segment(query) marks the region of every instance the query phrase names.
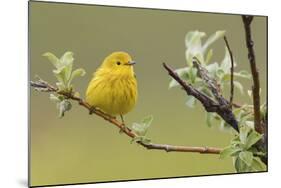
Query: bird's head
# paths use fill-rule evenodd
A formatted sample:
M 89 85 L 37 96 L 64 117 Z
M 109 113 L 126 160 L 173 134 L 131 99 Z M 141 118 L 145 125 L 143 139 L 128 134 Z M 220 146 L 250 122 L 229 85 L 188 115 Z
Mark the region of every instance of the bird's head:
M 124 52 L 113 52 L 113 53 L 106 57 L 103 62 L 101 68 L 110 70 L 110 71 L 114 73 L 127 74 L 133 74 L 133 65 L 135 64 L 135 60 L 134 62 L 131 57 L 128 53 Z

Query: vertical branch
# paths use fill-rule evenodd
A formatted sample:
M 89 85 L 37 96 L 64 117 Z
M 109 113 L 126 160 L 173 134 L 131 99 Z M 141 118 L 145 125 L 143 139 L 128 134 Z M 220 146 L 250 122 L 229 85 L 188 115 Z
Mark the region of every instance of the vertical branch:
M 234 62 L 233 55 L 231 50 L 227 39 L 225 35 L 224 37 L 224 40 L 226 44 L 230 57 L 231 61 L 231 66 L 230 70 L 231 74 L 230 87 L 230 108 L 232 108 L 233 101 L 234 91 Z
M 248 57 L 251 69 L 252 76 L 253 80 L 253 84 L 252 89 L 253 95 L 254 115 L 255 130 L 260 133 L 264 133 L 264 130 L 261 124 L 260 107 L 260 89 L 259 74 L 258 70 L 256 66 L 255 54 L 254 49 L 254 43 L 252 39 L 251 27 L 251 23 L 253 19 L 253 16 L 247 16 L 243 15 L 242 17 L 244 25 L 246 41 L 246 43 L 248 50 Z

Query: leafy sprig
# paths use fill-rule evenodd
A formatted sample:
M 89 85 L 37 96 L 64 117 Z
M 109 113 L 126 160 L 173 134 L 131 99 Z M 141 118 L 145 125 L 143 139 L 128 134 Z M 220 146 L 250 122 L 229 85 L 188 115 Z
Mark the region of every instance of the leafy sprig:
M 147 144 L 151 142 L 151 139 L 147 138 L 146 134 L 147 134 L 149 128 L 153 120 L 153 116 L 149 115 L 151 116 L 148 116 L 142 119 L 143 120 L 139 123 L 133 123 L 132 128 L 132 129 L 136 134 L 137 136 L 133 138 L 131 142 L 141 142 Z
M 85 70 L 81 68 L 79 68 L 73 71 L 73 64 L 74 62 L 73 53 L 68 51 L 63 54 L 61 58 L 58 58 L 53 54 L 49 52 L 44 53 L 43 56 L 48 58 L 49 61 L 53 64 L 56 69 L 53 70 L 53 72 L 58 81 L 56 84 L 60 91 L 71 92 L 73 88 L 72 82 L 74 78 L 85 75 Z
M 220 62 L 212 61 L 213 54 L 213 50 L 210 46 L 225 35 L 225 31 L 218 31 L 213 34 L 203 43 L 203 38 L 207 36 L 204 32 L 196 31 L 191 31 L 187 33 L 185 40 L 186 48 L 185 56 L 186 54 L 186 66 L 182 68 L 177 69 L 176 72 L 182 80 L 183 80 L 208 96 L 215 99 L 212 92 L 208 89 L 208 85 L 199 77 L 197 70 L 193 63 L 193 59 L 198 59 L 202 66 L 207 70 L 210 77 L 216 81 L 220 91 L 223 92 L 226 86 L 230 86 L 232 62 L 227 45 L 225 48 L 225 54 L 223 58 Z M 230 145 L 221 152 L 221 158 L 229 157 L 233 157 L 235 169 L 239 172 L 254 171 L 264 170 L 265 166 L 259 158 L 266 154 L 258 150 L 255 144 L 263 137 L 254 130 L 254 122 L 253 105 L 247 105 L 237 106 L 233 109 L 233 113 L 240 127 L 240 133 L 231 141 Z M 213 125 L 214 121 L 218 121 L 222 130 L 227 130 L 231 131 L 230 126 L 216 113 L 212 113 L 206 112 L 206 125 L 210 127 Z M 234 87 L 243 95 L 245 92 L 243 86 L 236 78 L 244 79 L 250 79 L 252 75 L 245 70 L 241 70 L 237 72 L 232 72 L 235 79 L 233 82 Z M 196 105 L 196 99 L 192 96 L 187 96 L 186 105 L 192 108 Z M 266 118 L 266 103 L 260 106 L 261 112 L 261 117 Z M 169 88 L 179 87 L 179 84 L 176 80 L 172 79 L 169 84 Z M 237 65 L 234 58 L 233 65 L 235 68 Z M 252 98 L 252 93 L 248 90 L 248 95 Z
M 230 146 L 226 147 L 220 154 L 220 158 L 233 157 L 234 163 L 235 168 L 237 172 L 243 172 L 262 171 L 266 169 L 266 168 L 265 164 L 261 161 L 259 157 L 265 155 L 265 153 L 257 150 L 254 146 L 258 141 L 262 139 L 263 135 L 262 135 L 258 133 L 253 129 L 248 126 L 244 126 L 240 128 L 240 134 L 235 137 L 231 142 Z
M 185 51 L 187 66 L 176 70 L 175 70 L 180 77 L 182 79 L 188 83 L 196 87 L 198 90 L 203 92 L 210 97 L 214 97 L 208 88 L 206 84 L 202 79 L 197 76 L 197 69 L 193 65 L 192 60 L 193 62 L 194 57 L 198 59 L 202 66 L 206 68 L 210 76 L 217 81 L 219 86 L 222 91 L 226 86 L 230 84 L 231 70 L 231 59 L 227 47 L 225 47 L 225 53 L 224 57 L 220 63 L 216 62 L 217 61 L 212 62 L 213 52 L 211 45 L 221 38 L 225 35 L 225 31 L 218 31 L 213 34 L 203 43 L 202 40 L 207 35 L 203 32 L 197 31 L 191 31 L 187 33 L 185 40 L 186 48 L 186 53 Z M 223 129 L 228 129 L 229 125 L 225 123 L 225 121 L 220 118 L 214 113 L 207 113 L 206 118 L 206 125 L 212 126 L 213 122 L 215 119 L 220 121 L 221 127 Z M 247 71 L 243 70 L 238 72 L 234 72 L 234 77 L 239 78 L 246 79 L 250 79 L 251 75 Z M 196 104 L 196 99 L 192 96 L 187 96 L 186 103 L 187 107 L 193 108 Z M 234 83 L 234 87 L 239 90 L 242 95 L 244 91 L 243 85 L 239 81 L 235 80 Z M 169 88 L 180 86 L 176 80 L 172 79 L 169 84 Z M 234 62 L 234 66 L 236 66 L 236 62 Z
M 84 69 L 80 68 L 73 70 L 73 66 L 74 62 L 73 53 L 68 51 L 64 53 L 61 57 L 62 58 L 57 58 L 53 53 L 47 52 L 42 55 L 47 58 L 53 65 L 56 68 L 52 71 L 57 79 L 56 85 L 58 88 L 59 92 L 69 93 L 73 93 L 73 86 L 72 82 L 74 78 L 82 76 L 86 73 Z M 59 111 L 59 117 L 63 117 L 65 113 L 66 112 L 70 110 L 71 110 L 72 106 L 71 102 L 63 95 L 58 95 L 50 94 L 50 99 L 55 102 Z

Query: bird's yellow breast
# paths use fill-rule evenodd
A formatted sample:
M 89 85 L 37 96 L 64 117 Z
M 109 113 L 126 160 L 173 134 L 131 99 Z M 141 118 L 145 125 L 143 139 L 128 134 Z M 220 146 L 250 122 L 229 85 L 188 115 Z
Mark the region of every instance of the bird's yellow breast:
M 86 101 L 92 106 L 100 108 L 103 111 L 111 115 L 123 115 L 127 113 L 132 110 L 136 103 L 137 99 L 137 82 L 135 77 L 133 71 L 129 74 L 123 73 L 119 73 L 121 72 L 116 73 L 104 70 L 101 67 L 95 74 L 95 75 L 91 81 L 86 92 Z

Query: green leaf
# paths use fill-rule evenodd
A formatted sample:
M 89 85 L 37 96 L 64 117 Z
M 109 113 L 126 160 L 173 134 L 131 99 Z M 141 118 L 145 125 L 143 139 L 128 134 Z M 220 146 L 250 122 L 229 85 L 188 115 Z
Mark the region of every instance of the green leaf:
M 197 76 L 197 69 L 192 67 L 191 66 L 188 72 L 188 73 L 190 80 L 191 83 L 194 83 Z
M 192 66 L 192 61 L 194 57 L 197 57 L 201 63 L 204 63 L 204 60 L 202 46 L 201 39 L 206 35 L 204 32 L 196 31 L 191 31 L 189 32 L 188 32 L 185 38 L 186 50 L 186 56 L 187 64 L 190 66 Z
M 225 47 L 225 54 L 224 58 L 221 63 L 220 66 L 221 69 L 226 73 L 230 73 L 231 64 L 231 60 L 227 47 Z
M 60 59 L 60 60 L 64 66 L 65 65 L 73 64 L 74 59 L 73 56 L 73 52 L 67 51 L 67 53 L 66 51 Z
M 222 31 L 217 31 L 208 38 L 203 46 L 203 52 L 205 52 L 212 43 L 213 43 L 217 40 L 225 35 L 225 31 L 221 30 Z
M 169 89 L 174 87 L 179 86 L 179 84 L 175 79 L 171 79 L 170 83 L 169 84 Z
M 252 165 L 253 159 L 253 153 L 248 151 L 243 151 L 239 153 L 239 157 L 246 165 L 250 167 Z
M 252 98 L 252 90 L 247 90 L 247 93 L 250 98 Z
M 72 81 L 75 77 L 84 76 L 86 73 L 84 69 L 80 68 L 75 70 L 72 72 L 72 73 L 70 78 L 68 82 L 68 85 L 69 87 Z
M 218 80 L 222 80 L 224 76 L 226 73 L 220 68 L 218 68 L 216 72 L 215 76 L 219 78 Z M 223 85 L 221 85 L 221 88 L 223 88 Z M 221 83 L 223 83 L 222 81 Z
M 74 72 L 73 70 L 71 77 L 74 78 L 78 76 L 84 76 L 86 73 L 84 69 L 80 68 L 78 70 L 77 68 Z
M 218 63 L 215 62 L 215 63 L 210 64 L 205 67 L 212 76 L 215 77 L 218 69 L 219 69 L 219 67 Z
M 65 52 L 61 58 L 60 59 L 60 60 L 62 63 L 64 69 L 64 73 L 65 79 L 67 82 L 70 78 L 72 70 L 74 58 L 73 57 L 73 53 L 68 51 L 69 52 Z
M 241 143 L 246 144 L 248 134 L 250 130 L 248 127 L 244 126 L 240 128 L 240 132 L 239 136 Z
M 74 62 L 73 53 L 69 51 L 68 51 L 64 53 L 60 59 L 59 59 L 53 54 L 49 52 L 46 53 L 42 55 L 46 57 L 53 63 L 53 64 L 56 68 L 53 72 L 58 81 L 56 84 L 60 91 L 65 91 L 70 92 L 72 89 L 71 83 L 74 78 L 78 76 L 83 76 L 85 73 L 86 72 L 82 69 L 76 69 L 76 70 L 72 72 L 73 62 Z
M 50 100 L 56 102 L 60 102 L 61 101 L 58 96 L 53 95 L 55 94 L 50 94 Z
M 65 88 L 67 84 L 67 79 L 65 75 L 65 68 L 63 67 L 60 68 L 56 70 L 53 70 L 53 72 L 55 76 L 59 82 L 60 83 L 59 85 L 61 86 L 62 90 L 65 89 Z
M 189 107 L 192 108 L 194 108 L 194 106 L 196 103 L 196 101 L 194 97 L 192 96 L 187 96 L 187 99 L 185 104 Z
M 258 157 L 254 157 L 252 163 L 252 165 L 251 166 L 254 171 L 262 171 L 266 170 L 266 166 Z
M 197 45 L 201 46 L 201 38 L 205 37 L 207 35 L 203 32 L 201 32 L 197 30 L 196 31 L 192 31 L 188 32 L 185 39 L 185 43 L 187 48 L 191 46 L 195 46 Z
M 233 138 L 235 139 L 232 139 L 231 144 L 231 146 L 240 148 L 241 150 L 245 148 L 243 148 L 241 147 L 242 143 L 241 143 L 239 135 L 237 135 Z
M 58 95 L 59 100 L 61 101 L 65 99 L 66 98 L 62 95 Z
M 189 80 L 189 77 L 188 72 L 190 68 L 191 67 L 187 67 L 183 68 L 180 68 L 175 70 L 175 71 L 178 75 L 179 77 L 185 81 Z M 176 80 L 172 79 L 169 84 L 169 89 L 176 86 L 179 86 L 179 84 Z
M 67 64 L 69 65 L 64 66 L 64 73 L 66 82 L 68 83 L 71 78 L 72 70 L 72 66 L 74 65 L 71 64 Z
M 231 74 L 226 73 L 226 75 L 225 73 L 222 77 L 222 79 L 224 82 L 232 80 L 231 79 Z
M 141 137 L 141 140 L 140 141 L 145 144 L 150 144 L 151 143 L 151 139 L 145 137 Z
M 188 73 L 190 69 L 190 67 L 183 67 L 185 68 L 180 68 L 175 70 L 175 71 L 181 78 L 185 80 L 189 79 L 189 77 Z
M 214 118 L 212 113 L 210 113 L 206 112 L 206 123 L 208 127 L 211 127 L 212 126 L 212 122 Z
M 53 71 L 55 75 L 59 81 L 60 82 L 61 82 L 63 86 L 64 84 L 64 88 L 68 86 L 68 81 L 70 78 L 72 70 L 73 63 L 74 59 L 73 57 L 73 53 L 68 51 L 69 52 L 65 52 L 61 58 L 60 58 L 58 66 L 56 66 L 57 69 Z
M 229 128 L 228 124 L 223 120 L 221 120 L 220 123 L 220 130 L 228 130 Z
M 234 72 L 233 75 L 235 77 L 245 78 L 247 79 L 251 78 L 251 75 L 246 71 L 239 71 L 241 72 L 236 73 L 238 72 Z M 226 73 L 226 75 L 225 73 L 222 79 L 224 80 L 222 81 L 230 81 L 231 79 L 231 75 L 230 73 Z
M 145 116 L 147 117 L 143 118 L 142 123 L 143 124 L 147 126 L 150 126 L 153 120 L 153 116 L 152 115 L 148 115 L 150 116 Z
M 236 81 L 233 82 L 235 88 L 237 88 L 240 92 L 242 95 L 244 93 L 243 86 L 240 82 Z
M 265 103 L 261 105 L 260 108 L 261 119 L 265 119 L 267 115 L 267 107 L 266 103 Z
M 235 108 L 233 111 L 234 114 L 237 120 L 240 120 L 241 115 L 241 111 L 244 109 L 241 108 Z
M 239 148 L 234 148 L 230 146 L 230 147 L 225 148 L 221 151 L 220 156 L 221 159 L 223 159 L 227 157 L 234 156 L 236 156 L 239 152 L 240 151 L 242 150 Z
M 235 140 L 231 142 L 231 144 L 233 147 L 237 147 L 242 149 L 241 145 L 243 144 L 239 141 Z
M 62 65 L 60 65 L 61 63 L 59 59 L 53 54 L 49 52 L 47 52 L 42 55 L 45 57 L 47 57 L 50 62 L 57 68 L 58 68 Z
M 261 151 L 257 151 L 256 147 L 255 149 L 254 147 L 255 151 L 253 152 L 254 156 L 262 156 L 262 157 L 266 156 L 266 153 Z
M 62 118 L 64 116 L 65 112 L 69 111 L 72 107 L 71 102 L 68 100 L 64 100 L 60 102 L 58 108 L 59 106 L 59 117 Z
M 204 86 L 198 88 L 198 90 L 202 92 L 208 96 L 211 97 L 213 96 L 211 91 L 210 91 L 205 83 L 204 84 L 203 82 Z
M 139 136 L 145 136 L 147 132 L 149 127 L 151 124 L 153 120 L 153 116 L 149 115 L 151 116 L 148 116 L 144 118 L 143 119 L 141 122 L 142 123 L 133 123 L 132 128 L 135 133 Z
M 251 121 L 253 117 L 254 116 L 250 113 L 246 111 L 242 110 L 241 110 L 240 114 L 238 114 L 237 118 L 238 116 L 237 120 L 239 120 L 239 125 L 242 126 L 247 125 L 247 127 L 251 129 L 252 128 Z
M 213 55 L 213 49 L 210 49 L 207 54 L 206 56 L 205 63 L 206 64 L 208 64 L 210 61 Z
M 67 80 L 65 76 L 65 67 L 63 66 L 57 69 L 53 70 L 53 72 L 56 76 L 60 76 L 59 77 L 58 79 Z
M 245 124 L 252 129 L 254 129 L 254 122 L 252 121 L 245 121 Z
M 238 72 L 234 72 L 234 74 L 233 75 L 237 77 L 249 79 L 251 78 L 251 74 L 244 70 L 241 71 L 237 73 Z
M 64 90 L 65 86 L 62 82 L 56 82 L 56 85 L 60 91 Z
M 143 136 L 145 131 L 143 125 L 142 125 L 138 123 L 133 123 L 132 126 L 133 131 L 138 135 L 141 136 Z
M 237 157 L 233 160 L 235 160 L 234 163 L 235 168 L 237 172 L 246 172 L 247 170 L 247 166 L 244 161 L 239 158 L 241 157 Z
M 264 136 L 260 134 L 254 130 L 252 130 L 248 136 L 245 144 L 246 149 L 248 149 L 260 140 L 260 139 Z
M 222 119 L 219 115 L 215 114 L 213 114 L 214 119 L 217 120 L 221 120 Z

